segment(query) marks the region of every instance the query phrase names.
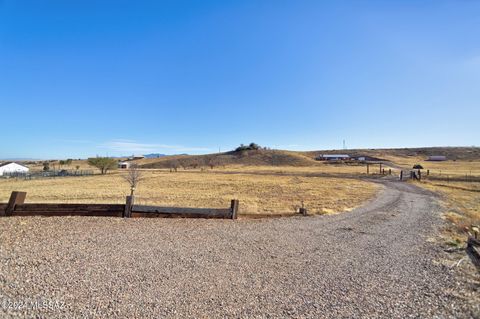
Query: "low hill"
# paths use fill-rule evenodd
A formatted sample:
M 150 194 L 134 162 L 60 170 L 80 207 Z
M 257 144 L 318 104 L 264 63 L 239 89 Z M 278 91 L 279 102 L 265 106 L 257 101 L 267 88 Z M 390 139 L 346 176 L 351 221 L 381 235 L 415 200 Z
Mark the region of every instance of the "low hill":
M 184 155 L 166 156 L 158 158 L 146 158 L 136 162 L 143 168 L 206 167 L 211 166 L 215 167 L 220 166 L 236 165 L 253 166 L 310 166 L 323 165 L 314 159 L 319 155 L 324 154 L 347 154 L 351 156 L 368 156 L 374 158 L 400 163 L 404 162 L 409 164 L 414 162 L 426 160 L 430 155 L 442 155 L 446 156 L 448 160 L 473 161 L 480 161 L 480 148 L 476 147 L 426 147 L 424 148 L 369 149 L 329 150 L 301 152 L 262 149 L 254 150 L 233 151 L 229 152 L 203 155 Z
M 145 159 L 138 162 L 142 168 L 163 168 L 184 167 L 190 167 L 236 165 L 259 166 L 307 166 L 318 165 L 319 163 L 310 157 L 297 152 L 277 150 L 268 150 L 261 149 L 257 150 L 253 150 L 235 151 L 222 153 L 202 155 L 190 155 L 168 156 L 157 159 Z

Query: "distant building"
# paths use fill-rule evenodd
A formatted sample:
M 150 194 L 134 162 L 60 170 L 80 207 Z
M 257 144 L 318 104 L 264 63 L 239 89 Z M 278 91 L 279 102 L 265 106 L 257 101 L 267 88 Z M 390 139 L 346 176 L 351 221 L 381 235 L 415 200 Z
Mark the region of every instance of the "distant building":
M 118 168 L 121 169 L 129 169 L 131 165 L 131 163 L 129 162 L 125 162 L 126 161 L 122 162 L 119 162 L 118 164 Z
M 3 176 L 4 174 L 21 173 L 27 173 L 29 170 L 29 168 L 23 165 L 12 162 L 5 162 L 7 163 L 0 164 L 0 176 Z
M 316 158 L 318 160 L 334 161 L 337 160 L 346 160 L 350 159 L 350 156 L 345 154 L 323 154 L 325 155 L 321 155 Z
M 129 159 L 134 160 L 143 159 L 146 157 L 143 155 L 136 154 L 138 155 L 131 155 L 133 156 Z
M 445 161 L 447 160 L 446 156 L 436 155 L 432 156 L 429 156 L 427 160 L 430 161 Z

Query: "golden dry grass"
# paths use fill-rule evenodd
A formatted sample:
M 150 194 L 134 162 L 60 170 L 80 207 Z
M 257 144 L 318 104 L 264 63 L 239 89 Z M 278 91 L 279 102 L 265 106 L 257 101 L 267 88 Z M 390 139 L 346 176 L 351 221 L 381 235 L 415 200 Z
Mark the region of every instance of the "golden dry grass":
M 427 181 L 421 183 L 422 186 L 433 191 L 440 193 L 443 197 L 445 206 L 447 210 L 445 215 L 445 219 L 451 222 L 451 226 L 446 229 L 448 238 L 456 241 L 460 243 L 465 240 L 465 228 L 473 224 L 478 225 L 480 224 L 480 183 L 460 182 L 448 182 Z
M 438 176 L 443 176 L 462 177 L 466 175 L 480 176 L 480 161 L 448 161 L 444 162 L 423 162 L 419 163 L 426 169 L 429 169 L 431 174 Z
M 317 174 L 354 175 L 358 176 L 362 175 L 366 175 L 366 165 L 326 164 L 322 162 L 318 162 L 318 165 L 312 166 L 280 166 L 258 165 L 253 166 L 251 165 L 232 165 L 216 166 L 213 170 L 208 167 L 199 167 L 194 169 L 190 167 L 186 169 L 178 168 L 178 172 L 190 172 L 225 173 L 230 173 L 265 174 L 288 174 L 301 175 L 303 174 L 308 175 Z M 378 165 L 370 165 L 370 174 L 378 174 L 379 170 Z M 152 169 L 144 169 L 151 171 L 158 171 L 169 172 L 170 168 L 156 168 Z
M 416 164 L 420 164 L 426 170 L 430 170 L 430 173 L 436 175 L 443 175 L 462 176 L 469 175 L 480 176 L 480 161 L 476 160 L 468 160 L 470 161 L 463 160 L 454 161 L 452 160 L 435 162 L 437 161 L 425 161 L 425 157 L 408 157 L 388 156 L 384 158 L 406 169 L 410 169 Z
M 350 210 L 374 196 L 378 188 L 376 184 L 368 182 L 349 179 L 312 177 L 242 174 L 235 174 L 189 171 L 173 173 L 158 170 L 143 172 L 145 178 L 140 184 L 136 192 L 139 204 L 150 204 L 187 207 L 228 207 L 231 199 L 235 198 L 240 200 L 240 213 L 293 213 L 303 200 L 310 213 L 329 213 Z M 110 203 L 122 203 L 129 192 L 129 187 L 122 177 L 123 172 L 118 171 L 103 176 L 99 175 L 84 177 L 65 177 L 53 179 L 23 180 L 0 180 L 0 201 L 6 202 L 13 190 L 27 191 L 27 202 L 59 202 L 78 203 L 87 202 Z
M 69 165 L 64 165 L 60 166 L 58 161 L 50 162 L 50 169 L 54 169 L 59 170 L 63 169 L 68 170 L 76 170 L 78 165 L 79 170 L 96 170 L 95 168 L 89 165 L 88 166 L 87 160 L 73 160 L 71 164 Z M 35 172 L 42 171 L 43 169 L 43 161 L 39 161 L 34 164 L 29 163 L 25 165 L 29 167 L 29 168 L 31 172 Z
M 266 173 L 281 174 L 285 173 L 304 174 L 326 173 L 327 174 L 366 174 L 366 167 L 359 165 L 330 164 L 325 164 L 321 163 L 321 164 L 314 166 L 265 166 L 232 165 L 218 168 L 215 170 L 226 171 L 238 172 L 259 173 Z M 371 173 L 373 170 L 371 167 Z

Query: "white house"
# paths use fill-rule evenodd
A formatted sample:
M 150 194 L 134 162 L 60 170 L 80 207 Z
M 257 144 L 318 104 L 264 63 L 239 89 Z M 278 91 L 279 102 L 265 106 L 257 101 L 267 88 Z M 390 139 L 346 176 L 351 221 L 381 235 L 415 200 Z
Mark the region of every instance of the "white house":
M 126 161 L 122 161 L 124 162 L 119 162 L 118 164 L 118 168 L 121 169 L 129 169 L 131 165 L 131 163 Z
M 0 164 L 0 176 L 3 176 L 6 172 L 7 174 L 12 173 L 27 173 L 29 170 L 29 168 L 25 166 L 12 162 L 5 162 L 7 163 Z

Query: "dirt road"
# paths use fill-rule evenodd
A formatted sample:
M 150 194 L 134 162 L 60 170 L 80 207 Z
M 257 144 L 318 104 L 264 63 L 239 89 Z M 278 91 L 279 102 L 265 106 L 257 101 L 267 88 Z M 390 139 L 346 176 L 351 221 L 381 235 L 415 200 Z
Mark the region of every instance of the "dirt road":
M 480 314 L 479 306 L 473 306 L 460 298 L 463 288 L 452 270 L 436 261 L 441 258 L 441 249 L 428 241 L 442 223 L 436 198 L 432 194 L 406 183 L 383 181 L 384 189 L 375 201 L 350 213 L 328 216 L 229 221 L 207 220 L 139 219 L 132 220 L 78 217 L 44 218 L 0 218 L 0 299 L 3 303 L 0 316 L 18 316 L 45 315 L 57 317 L 186 317 L 335 318 L 348 317 L 368 318 L 377 317 L 394 318 L 417 317 L 473 317 Z M 40 298 L 52 303 L 59 302 L 58 307 L 26 307 L 20 310 L 5 307 L 5 302 L 26 302 Z

